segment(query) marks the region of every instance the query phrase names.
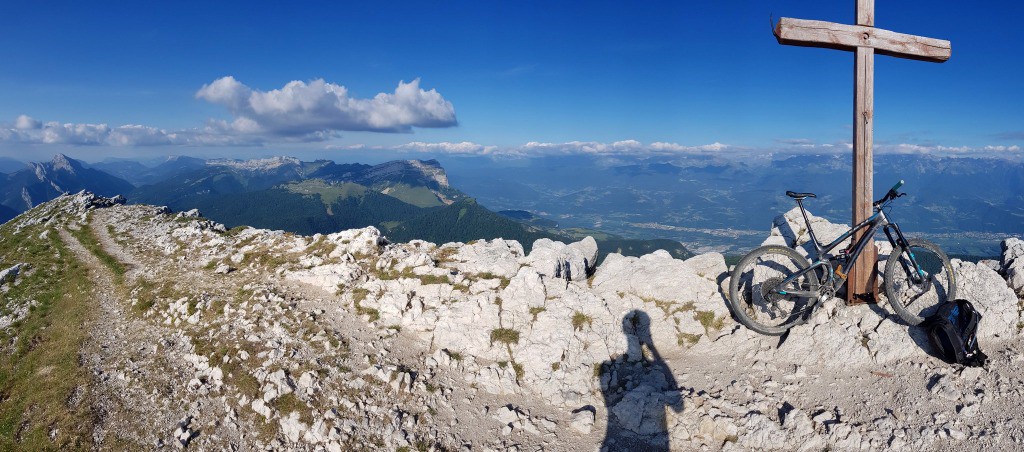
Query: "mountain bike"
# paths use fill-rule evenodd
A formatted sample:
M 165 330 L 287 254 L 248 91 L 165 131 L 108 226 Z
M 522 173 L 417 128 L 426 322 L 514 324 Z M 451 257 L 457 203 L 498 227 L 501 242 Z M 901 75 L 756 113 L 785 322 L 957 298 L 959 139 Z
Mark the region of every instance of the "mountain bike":
M 893 201 L 907 194 L 896 191 L 905 183 L 902 179 L 890 189 L 884 197 L 873 203 L 873 215 L 853 227 L 828 244 L 819 243 L 803 204 L 805 198 L 817 198 L 814 193 L 785 192 L 798 203 L 813 249 L 810 261 L 791 247 L 776 245 L 761 246 L 744 256 L 731 272 L 730 305 L 737 320 L 752 330 L 765 335 L 781 335 L 794 326 L 806 322 L 823 300 L 836 295 L 847 282 L 847 270 L 853 266 L 867 246 L 875 246 L 873 238 L 879 229 L 883 229 L 893 249 L 887 260 L 884 271 L 884 289 L 890 305 L 905 322 L 911 325 L 918 325 L 942 304 L 955 298 L 955 275 L 948 257 L 937 245 L 925 240 L 905 237 L 897 224 L 889 220 L 887 214 Z M 844 241 L 860 230 L 866 230 L 854 244 L 832 253 Z

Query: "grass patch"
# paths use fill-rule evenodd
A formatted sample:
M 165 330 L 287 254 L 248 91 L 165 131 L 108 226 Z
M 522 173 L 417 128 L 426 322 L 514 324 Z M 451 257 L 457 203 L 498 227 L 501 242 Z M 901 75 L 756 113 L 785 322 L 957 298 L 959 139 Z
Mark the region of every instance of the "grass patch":
M 460 353 L 448 350 L 449 349 L 443 349 L 442 351 L 452 359 L 461 362 L 463 359 L 463 355 Z
M 468 276 L 472 276 L 473 278 L 478 280 L 483 279 L 495 279 L 499 280 L 499 289 L 505 289 L 510 283 L 510 279 L 505 277 L 498 276 L 490 272 L 486 272 L 482 273 L 478 273 L 473 275 L 466 275 Z
M 238 235 L 243 231 L 250 228 L 249 226 L 244 225 L 241 225 L 230 228 L 224 234 L 228 236 L 233 237 Z
M 357 314 L 369 316 L 369 321 L 372 322 L 379 320 L 380 316 L 379 311 L 376 309 L 362 306 L 361 302 L 367 298 L 369 294 L 369 290 L 362 288 L 355 288 L 352 290 L 353 298 L 353 303 Z
M 592 327 L 593 318 L 581 312 L 578 311 L 573 314 L 572 320 L 572 324 L 575 330 L 581 330 L 585 324 Z
M 180 298 L 180 294 L 175 289 L 173 283 L 167 282 L 156 282 L 139 277 L 131 291 L 131 296 L 137 300 L 131 308 L 131 312 L 138 317 L 142 316 L 160 300 L 176 300 Z M 194 309 L 194 301 L 190 301 L 190 310 Z
M 557 371 L 559 370 L 561 366 L 561 362 L 555 362 L 551 364 L 551 370 L 553 371 Z
M 545 307 L 532 307 L 529 309 L 529 313 L 531 314 L 533 321 L 536 321 L 539 314 L 547 310 L 546 309 Z
M 448 247 L 446 248 L 441 248 L 437 253 L 435 259 L 435 265 L 439 264 L 455 262 L 454 256 L 458 253 L 458 248 L 454 247 Z
M 409 279 L 419 279 L 423 285 L 434 284 L 451 284 L 450 278 L 446 275 L 432 275 L 428 274 L 424 275 L 419 275 L 414 273 L 412 267 L 407 267 L 401 271 L 387 270 L 376 271 L 377 278 L 381 280 L 395 280 L 404 278 Z
M 674 302 L 655 298 L 639 297 L 645 302 L 652 303 L 664 312 L 666 315 L 671 317 L 674 313 L 683 312 L 694 311 L 696 307 L 695 303 L 691 301 L 682 304 L 678 304 Z
M 714 311 L 697 311 L 694 315 L 694 319 L 698 321 L 704 327 L 707 332 L 719 330 L 724 327 L 725 320 L 725 316 L 716 317 Z
M 433 284 L 450 284 L 450 279 L 445 275 L 431 275 L 421 275 L 415 276 L 420 280 L 422 284 L 426 285 Z
M 687 333 L 679 333 L 677 337 L 677 341 L 678 345 L 683 346 L 691 346 L 696 344 L 700 340 L 700 335 Z
M 312 417 L 309 409 L 306 404 L 293 393 L 290 393 L 279 396 L 270 403 L 283 416 L 287 416 L 294 412 L 298 412 L 300 420 L 308 425 L 312 425 Z
M 506 344 L 518 344 L 520 335 L 518 331 L 506 328 L 499 328 L 491 331 L 490 338 L 491 343 L 498 342 Z
M 524 369 L 522 365 L 514 361 L 511 362 L 514 371 L 516 375 L 517 381 L 522 381 L 525 374 L 525 373 Z
M 87 324 L 95 307 L 89 293 L 90 281 L 87 267 L 76 259 L 53 229 L 44 240 L 38 236 L 44 229 L 38 226 L 29 227 L 16 235 L 9 223 L 0 229 L 0 262 L 27 262 L 35 270 L 30 274 L 18 276 L 21 282 L 0 299 L 5 310 L 33 299 L 36 303 L 23 319 L 0 331 L 0 343 L 4 351 L 0 355 L 0 450 L 41 450 L 92 449 L 94 416 L 90 411 L 91 373 L 79 364 L 79 353 L 88 336 Z M 50 431 L 56 432 L 51 440 Z
M 369 322 L 375 322 L 380 319 L 380 314 L 378 309 L 365 307 L 357 304 L 356 307 L 356 311 L 358 315 L 365 315 L 369 317 Z

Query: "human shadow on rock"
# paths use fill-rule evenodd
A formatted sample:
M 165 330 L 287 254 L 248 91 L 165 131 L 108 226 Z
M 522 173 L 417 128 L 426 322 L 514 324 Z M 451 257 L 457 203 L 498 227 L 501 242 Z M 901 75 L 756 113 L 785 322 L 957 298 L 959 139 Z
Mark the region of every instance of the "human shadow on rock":
M 651 337 L 649 316 L 644 311 L 634 310 L 624 316 L 622 323 L 624 333 L 628 342 L 628 348 L 625 354 L 614 359 L 603 362 L 600 368 L 601 387 L 608 417 L 606 434 L 602 446 L 601 451 L 645 450 L 650 451 L 669 451 L 669 435 L 665 408 L 670 407 L 676 412 L 682 411 L 683 405 L 679 389 L 670 369 L 658 352 Z

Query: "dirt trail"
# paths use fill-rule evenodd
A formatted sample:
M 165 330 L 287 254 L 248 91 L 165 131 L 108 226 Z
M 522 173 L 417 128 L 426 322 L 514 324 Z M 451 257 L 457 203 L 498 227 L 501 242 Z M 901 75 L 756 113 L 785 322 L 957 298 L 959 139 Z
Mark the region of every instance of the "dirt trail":
M 96 311 L 91 324 L 83 326 L 89 331 L 89 341 L 82 346 L 81 358 L 92 373 L 94 411 L 98 414 L 94 431 L 94 439 L 101 448 L 151 447 L 169 442 L 177 422 L 187 415 L 195 415 L 203 402 L 198 401 L 191 405 L 180 403 L 182 392 L 190 374 L 181 363 L 172 359 L 188 346 L 187 340 L 179 335 L 146 321 L 134 318 L 126 312 L 124 300 L 125 288 L 115 282 L 114 274 L 101 261 L 66 230 L 60 229 L 61 237 L 78 259 L 88 267 L 90 277 L 94 282 L 92 290 Z M 121 258 L 126 256 L 108 243 L 103 250 Z

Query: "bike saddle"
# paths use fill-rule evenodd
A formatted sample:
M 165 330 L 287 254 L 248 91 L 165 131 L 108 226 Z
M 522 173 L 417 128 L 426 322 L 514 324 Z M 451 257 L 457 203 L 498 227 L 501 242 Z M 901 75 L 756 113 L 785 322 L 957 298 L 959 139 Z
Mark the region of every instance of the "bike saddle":
M 816 195 L 813 193 L 801 193 L 790 191 L 786 191 L 786 195 L 795 199 L 799 200 L 810 197 L 811 198 L 816 198 Z

